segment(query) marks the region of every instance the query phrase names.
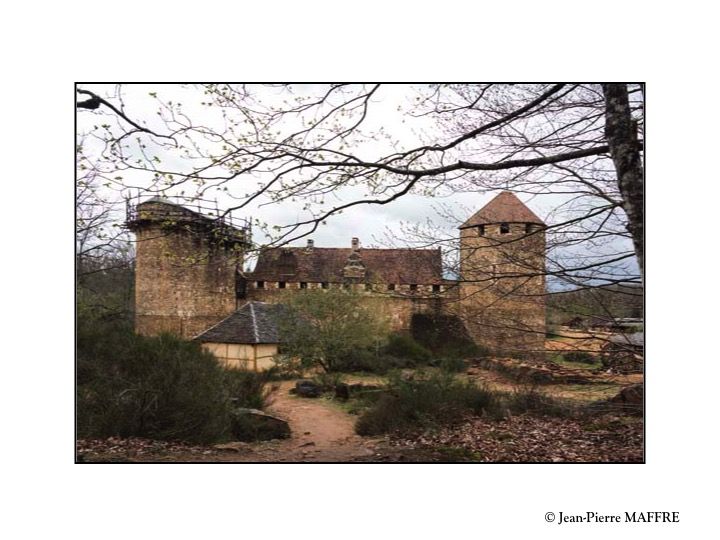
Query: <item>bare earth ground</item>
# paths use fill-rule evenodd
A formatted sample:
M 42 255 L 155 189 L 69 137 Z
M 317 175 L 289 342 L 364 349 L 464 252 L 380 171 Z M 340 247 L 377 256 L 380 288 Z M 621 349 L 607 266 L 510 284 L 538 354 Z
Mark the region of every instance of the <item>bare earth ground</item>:
M 335 462 L 352 461 L 356 458 L 366 458 L 373 455 L 377 440 L 365 438 L 355 434 L 354 430 L 355 418 L 321 398 L 314 399 L 302 398 L 289 394 L 289 390 L 294 386 L 295 381 L 283 381 L 274 393 L 268 412 L 289 421 L 292 432 L 291 439 L 249 447 L 247 453 L 239 454 L 237 461 L 304 461 Z
M 545 347 L 547 351 L 567 351 L 576 350 L 598 352 L 607 341 L 612 334 L 607 332 L 602 332 L 598 331 L 591 333 L 586 331 L 576 330 L 565 327 L 561 327 L 559 331 L 560 337 L 546 340 Z
M 221 449 L 217 447 L 198 447 L 179 445 L 168 445 L 140 439 L 113 439 L 109 444 L 105 441 L 81 441 L 79 449 L 84 461 L 168 461 L 174 462 L 193 461 L 252 462 L 344 462 L 360 460 L 371 460 L 381 439 L 376 439 L 361 437 L 354 432 L 355 418 L 323 398 L 312 399 L 297 397 L 288 393 L 296 381 L 284 381 L 278 384 L 271 397 L 271 403 L 266 411 L 289 422 L 292 434 L 290 439 L 251 443 L 229 443 Z
M 532 417 L 525 415 L 497 422 L 481 418 L 472 418 L 457 426 L 419 435 L 411 439 L 361 437 L 353 432 L 356 419 L 333 401 L 323 398 L 310 399 L 297 397 L 289 393 L 296 381 L 284 381 L 276 384 L 267 411 L 288 421 L 292 432 L 291 439 L 252 443 L 234 443 L 212 447 L 192 446 L 133 438 L 79 441 L 78 452 L 80 461 L 123 462 L 149 461 L 155 462 L 341 462 L 492 461 L 511 462 L 641 462 L 643 458 L 643 419 L 607 415 L 588 422 L 566 419 Z M 547 385 L 540 389 L 552 395 L 586 402 L 611 397 L 624 385 L 643 381 L 640 375 L 618 375 L 595 384 L 577 385 Z M 512 390 L 518 384 L 498 372 L 473 366 L 468 370 L 467 377 L 500 390 Z M 350 377 L 347 382 L 382 383 L 382 377 Z M 558 340 L 548 341 L 548 350 L 561 350 L 567 346 Z

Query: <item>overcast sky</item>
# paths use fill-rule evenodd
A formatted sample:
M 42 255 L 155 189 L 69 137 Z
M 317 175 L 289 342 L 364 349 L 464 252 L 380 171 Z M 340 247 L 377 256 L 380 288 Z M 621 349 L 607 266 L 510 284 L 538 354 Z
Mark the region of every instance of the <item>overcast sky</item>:
M 387 205 L 359 205 L 331 218 L 310 236 L 318 247 L 350 247 L 351 237 L 358 237 L 364 247 L 417 246 L 403 231 L 414 224 L 431 224 L 439 228 L 439 237 L 448 238 L 457 237 L 457 226 L 500 192 L 482 193 L 477 191 L 457 192 L 442 190 L 431 197 L 411 193 Z M 362 130 L 369 132 L 381 130 L 390 135 L 385 139 L 364 142 L 353 149 L 354 153 L 372 159 L 398 150 L 409 149 L 422 143 L 442 141 L 443 134 L 433 120 L 426 118 L 414 118 L 407 114 L 418 92 L 410 85 L 389 85 L 381 88 L 373 98 Z M 223 121 L 216 113 L 200 105 L 205 96 L 195 88 L 186 88 L 175 85 L 124 85 L 122 93 L 126 115 L 162 133 L 165 127 L 157 121 L 158 98 L 165 102 L 182 103 L 183 110 L 194 118 L 199 118 L 208 125 L 220 125 Z M 309 216 L 303 209 L 306 200 L 272 202 L 265 196 L 240 211 L 234 211 L 233 216 L 281 226 L 294 223 Z M 556 194 L 536 196 L 519 194 L 520 198 L 540 217 L 550 224 L 561 216 L 551 215 L 554 209 L 567 200 L 567 196 Z M 263 181 L 262 175 L 247 175 L 233 180 L 232 189 L 236 196 L 241 196 Z M 82 111 L 78 115 L 78 134 L 90 132 L 102 120 L 95 114 Z M 140 188 L 148 187 L 153 179 L 150 173 L 124 173 L 124 184 Z M 333 193 L 327 205 L 351 200 L 362 195 L 360 188 L 343 188 Z M 88 85 L 82 87 L 93 91 L 117 104 L 116 87 L 111 85 Z M 221 211 L 238 203 L 221 190 L 210 196 L 216 198 Z M 163 166 L 181 168 L 186 166 L 179 157 L 167 152 L 162 155 Z M 263 89 L 268 100 L 283 99 L 283 94 L 277 89 Z M 86 152 L 92 156 L 101 150 L 91 139 L 86 139 Z M 268 240 L 259 228 L 254 228 L 254 242 L 263 243 Z M 316 88 L 294 87 L 297 93 L 310 92 Z M 287 131 L 298 128 L 288 119 Z M 305 238 L 292 245 L 305 245 Z M 178 188 L 167 195 L 180 193 Z M 111 118 L 110 124 L 117 122 L 117 118 Z
M 430 219 L 451 229 L 458 226 L 439 215 L 435 208 L 440 204 L 448 206 L 459 219 L 464 219 L 488 202 L 495 195 L 479 193 L 457 193 L 439 194 L 431 198 L 411 193 L 390 204 L 382 206 L 360 205 L 328 220 L 328 224 L 312 234 L 317 246 L 349 246 L 351 236 L 358 236 L 367 245 L 383 238 L 388 228 L 397 230 L 401 222 L 423 222 Z M 414 93 L 408 85 L 391 85 L 384 87 L 373 99 L 364 128 L 369 132 L 383 127 L 402 148 L 411 148 L 432 137 L 435 125 L 431 120 L 410 118 L 405 113 Z M 182 102 L 185 109 L 196 116 L 205 112 L 193 104 L 203 96 L 196 91 L 172 85 L 123 85 L 125 111 L 131 119 L 148 121 L 149 127 L 162 131 L 162 124 L 155 123 L 157 103 L 148 97 L 151 92 L 166 101 Z M 281 205 L 270 203 L 266 197 L 249 206 L 243 213 L 247 217 L 257 218 L 270 224 L 286 224 L 308 216 L 302 209 L 304 201 L 286 201 Z M 355 149 L 371 157 L 394 151 L 388 142 L 365 143 L 364 149 Z M 98 116 L 81 111 L 78 115 L 78 134 L 89 132 L 98 122 Z M 529 202 L 529 206 L 542 218 L 554 206 L 550 195 Z M 123 173 L 126 183 L 133 186 L 150 186 L 150 174 Z M 115 98 L 115 87 L 111 85 L 87 85 L 82 86 L 112 100 Z M 238 203 L 217 191 L 216 196 L 222 209 Z M 355 194 L 350 187 L 335 193 L 337 201 L 347 200 Z M 176 166 L 183 166 L 179 161 L 173 161 L 172 155 L 164 155 L 163 162 Z M 88 152 L 98 151 L 89 139 Z M 252 182 L 252 178 L 244 178 L 244 182 Z M 168 194 L 175 194 L 171 189 Z

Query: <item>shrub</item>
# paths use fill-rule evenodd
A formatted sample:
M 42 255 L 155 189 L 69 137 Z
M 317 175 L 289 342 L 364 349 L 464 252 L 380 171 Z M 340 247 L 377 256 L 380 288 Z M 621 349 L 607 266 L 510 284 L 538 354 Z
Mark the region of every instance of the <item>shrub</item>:
M 591 354 L 587 352 L 583 351 L 573 351 L 562 354 L 565 361 L 581 363 L 590 364 L 596 363 L 596 358 Z
M 133 436 L 203 443 L 215 441 L 229 435 L 231 412 L 235 406 L 261 408 L 265 402 L 264 375 L 223 369 L 211 353 L 202 349 L 199 343 L 186 341 L 167 335 L 152 337 L 135 335 L 127 325 L 114 323 L 102 324 L 95 320 L 80 320 L 78 324 L 77 349 L 77 429 L 79 437 Z
M 494 410 L 497 406 L 495 395 L 486 388 L 478 387 L 470 382 L 461 381 L 448 372 L 440 372 L 415 380 L 405 380 L 396 373 L 391 375 L 387 392 L 380 397 L 375 404 L 358 419 L 355 430 L 362 435 L 374 435 L 460 421 L 469 412 L 479 413 L 485 410 Z
M 331 289 L 327 290 L 309 289 L 284 296 L 283 301 L 287 307 L 278 318 L 278 329 L 284 340 L 283 351 L 288 356 L 300 358 L 304 367 L 312 368 L 319 367 L 328 372 L 339 371 L 342 360 L 352 355 L 356 350 L 377 347 L 385 334 L 387 320 L 366 306 L 361 295 L 353 291 L 341 289 Z
M 465 361 L 460 357 L 448 357 L 446 358 L 442 358 L 438 363 L 438 367 L 443 370 L 453 373 L 458 373 L 464 371 L 466 367 Z
M 448 372 L 441 372 L 416 380 L 404 380 L 396 374 L 392 374 L 387 391 L 373 403 L 365 403 L 366 408 L 356 425 L 356 432 L 361 435 L 376 435 L 395 432 L 403 432 L 440 425 L 452 424 L 462 420 L 467 414 L 482 414 L 497 420 L 512 414 L 528 413 L 561 417 L 575 416 L 581 412 L 577 406 L 568 401 L 553 398 L 540 392 L 533 386 L 522 386 L 511 392 L 496 391 L 484 386 L 477 386 L 468 381 L 462 381 Z
M 342 382 L 343 375 L 339 373 L 335 372 L 320 372 L 312 379 L 325 391 L 329 391 L 334 390 L 336 386 Z
M 547 395 L 539 391 L 536 387 L 531 385 L 518 387 L 512 392 L 506 395 L 505 399 L 507 410 L 514 414 L 520 414 L 528 412 L 536 414 L 562 417 L 571 416 L 577 411 L 577 407 L 568 402 Z
M 380 374 L 385 374 L 389 371 L 397 369 L 412 368 L 417 366 L 417 361 L 407 358 L 402 358 L 388 354 L 384 351 L 377 351 L 369 349 L 357 349 L 341 359 L 337 363 L 337 367 L 338 371 L 347 372 L 355 372 L 359 371 Z
M 411 360 L 417 363 L 427 363 L 432 357 L 430 351 L 418 343 L 410 335 L 399 333 L 389 335 L 388 342 L 383 351 L 386 355 Z
M 304 377 L 305 370 L 302 364 L 301 359 L 283 354 L 279 354 L 274 357 L 275 367 L 275 378 L 280 379 L 295 379 Z
M 427 314 L 419 313 L 413 315 L 411 322 L 412 337 L 421 345 L 437 356 L 444 357 L 470 358 L 483 355 L 483 351 L 471 339 L 462 320 L 456 316 L 444 314 Z
M 265 408 L 268 398 L 267 382 L 276 379 L 276 371 L 272 369 L 261 372 L 255 372 L 236 369 L 223 369 L 223 381 L 224 389 L 228 396 L 230 401 L 233 406 L 242 408 L 261 409 Z

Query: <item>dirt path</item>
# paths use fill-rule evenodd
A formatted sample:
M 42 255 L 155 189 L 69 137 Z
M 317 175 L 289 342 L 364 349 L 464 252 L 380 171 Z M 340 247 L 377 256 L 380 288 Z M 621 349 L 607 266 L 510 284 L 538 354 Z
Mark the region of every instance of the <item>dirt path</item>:
M 266 411 L 289 422 L 292 434 L 290 439 L 250 443 L 236 442 L 208 447 L 191 447 L 152 449 L 156 441 L 134 438 L 124 439 L 120 438 L 83 442 L 82 461 L 115 462 L 135 462 L 139 461 L 168 462 L 327 462 L 375 461 L 383 440 L 360 437 L 354 433 L 355 418 L 341 409 L 335 402 L 321 398 L 303 398 L 292 395 L 288 391 L 295 386 L 295 381 L 284 381 L 275 385 Z
M 322 398 L 313 399 L 297 397 L 289 393 L 296 381 L 282 381 L 271 397 L 271 403 L 266 411 L 288 421 L 292 432 L 291 439 L 252 444 L 242 447 L 233 461 L 322 462 L 333 462 L 348 461 L 373 455 L 378 441 L 358 436 L 354 431 L 355 418 Z

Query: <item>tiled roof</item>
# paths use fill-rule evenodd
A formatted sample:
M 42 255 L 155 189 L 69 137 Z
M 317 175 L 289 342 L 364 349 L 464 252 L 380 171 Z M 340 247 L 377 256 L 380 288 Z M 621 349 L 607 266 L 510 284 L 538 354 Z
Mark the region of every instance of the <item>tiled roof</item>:
M 278 304 L 272 304 L 260 302 L 248 302 L 228 317 L 195 338 L 197 340 L 203 342 L 248 344 L 275 343 L 280 343 L 280 339 L 277 324 L 281 311 L 285 306 Z
M 252 280 L 310 282 L 343 282 L 347 273 L 343 271 L 348 267 L 356 269 L 364 267 L 364 277 L 358 278 L 361 282 L 372 283 L 416 284 L 443 284 L 441 249 L 368 249 L 362 248 L 355 250 L 348 248 L 300 248 L 292 247 L 268 249 L 260 254 L 255 269 L 248 277 Z
M 533 223 L 545 225 L 543 221 L 526 206 L 514 193 L 507 191 L 503 191 L 462 224 L 459 228 L 466 228 L 485 224 L 500 223 Z

